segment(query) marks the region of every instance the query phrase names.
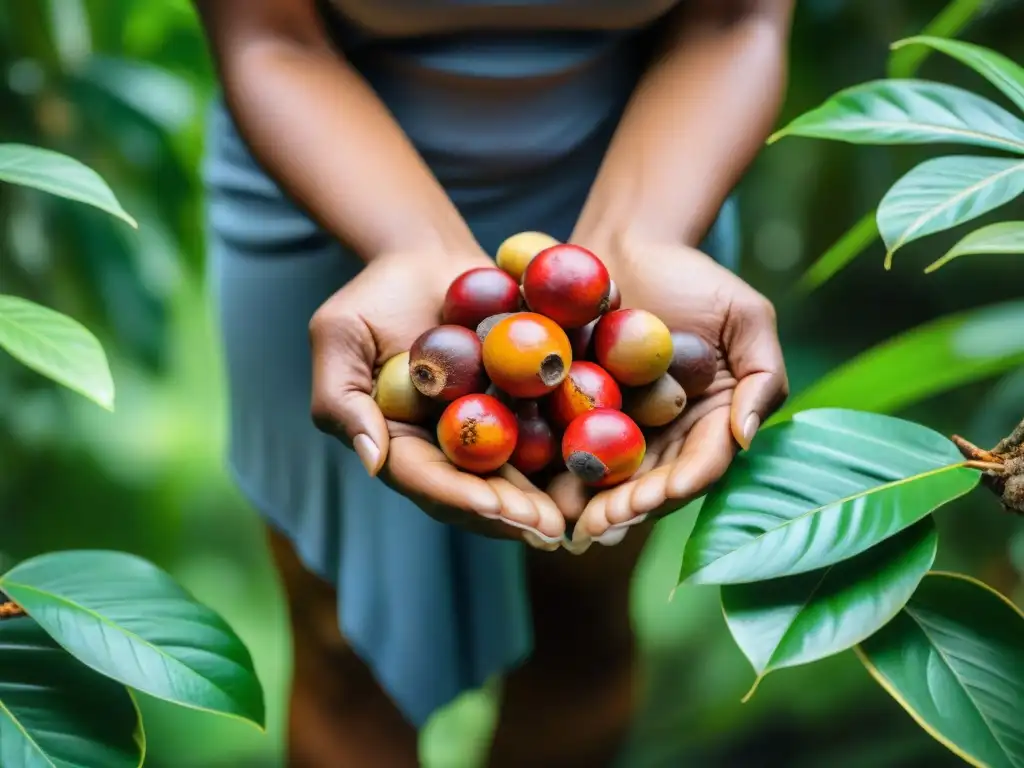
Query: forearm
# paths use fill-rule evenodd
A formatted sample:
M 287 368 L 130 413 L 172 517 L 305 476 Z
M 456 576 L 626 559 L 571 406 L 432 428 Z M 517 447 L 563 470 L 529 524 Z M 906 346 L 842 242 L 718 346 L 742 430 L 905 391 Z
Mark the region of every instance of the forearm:
M 317 35 L 245 33 L 232 26 L 239 17 L 216 19 L 225 0 L 210 0 L 204 13 L 208 29 L 228 29 L 219 42 L 213 33 L 216 59 L 227 102 L 242 135 L 259 163 L 314 219 L 367 260 L 378 254 L 404 251 L 471 252 L 477 247 L 472 235 L 445 192 L 384 105 L 360 75 Z
M 664 53 L 653 62 L 631 99 L 600 170 L 573 237 L 580 242 L 606 242 L 613 237 L 675 242 L 696 247 L 727 197 L 757 153 L 775 122 L 785 89 L 789 22 L 793 0 L 700 0 L 669 30 Z

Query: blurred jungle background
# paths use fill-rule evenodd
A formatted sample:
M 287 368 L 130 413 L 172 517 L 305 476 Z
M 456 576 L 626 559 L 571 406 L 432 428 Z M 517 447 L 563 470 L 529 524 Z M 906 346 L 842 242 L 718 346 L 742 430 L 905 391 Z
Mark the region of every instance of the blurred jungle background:
M 189 0 L 4 0 L 0 5 L 0 140 L 55 148 L 89 164 L 103 175 L 141 225 L 137 233 L 84 206 L 0 185 L 0 288 L 62 310 L 96 330 L 110 354 L 119 399 L 113 416 L 0 357 L 0 556 L 6 565 L 40 551 L 65 548 L 114 548 L 142 554 L 162 566 L 229 620 L 251 647 L 270 700 L 270 732 L 143 700 L 150 741 L 149 765 L 175 768 L 277 765 L 281 741 L 289 648 L 281 597 L 255 516 L 234 490 L 223 470 L 224 400 L 217 346 L 206 305 L 200 182 L 204 112 L 216 85 Z M 685 589 L 668 603 L 692 509 L 662 523 L 635 579 L 635 618 L 649 665 L 650 691 L 625 764 L 632 766 L 935 766 L 960 764 L 922 732 L 873 682 L 850 653 L 804 668 L 772 674 L 748 704 L 739 703 L 754 675 L 726 632 L 714 589 Z M 891 182 L 936 149 L 860 147 L 789 138 L 765 150 L 740 189 L 744 234 L 743 275 L 776 302 L 795 392 L 849 358 L 911 327 L 947 314 L 1021 297 L 1024 260 L 995 256 L 966 259 L 927 277 L 921 271 L 963 232 L 927 238 L 906 248 L 891 272 L 884 273 L 879 243 L 808 298 L 792 291 L 798 276 L 852 223 L 871 209 Z M 918 32 L 945 4 L 939 0 L 799 0 L 786 120 L 841 88 L 884 74 L 890 41 Z M 940 566 L 961 568 L 1020 598 L 1024 545 L 1021 527 L 980 491 L 942 510 Z M 945 433 L 959 432 L 990 446 L 1019 419 L 1024 396 L 1024 369 L 1013 370 L 898 411 Z M 486 692 L 467 695 L 437 717 L 423 737 L 430 766 L 471 766 L 489 726 L 491 698 Z M 959 34 L 1024 62 L 1024 1 L 988 1 Z M 933 56 L 919 74 L 993 95 L 975 74 L 947 58 Z M 1024 326 L 997 323 L 972 344 L 1021 343 Z M 894 383 L 886 373 L 864 389 L 882 391 Z M 1020 201 L 1000 212 L 1000 218 L 1019 218 Z

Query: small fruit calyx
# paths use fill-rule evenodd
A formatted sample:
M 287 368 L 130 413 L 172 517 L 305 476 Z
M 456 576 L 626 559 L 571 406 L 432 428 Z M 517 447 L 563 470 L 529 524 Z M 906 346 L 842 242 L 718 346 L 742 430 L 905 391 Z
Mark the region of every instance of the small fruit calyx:
M 1004 508 L 1008 511 L 1024 515 L 1024 418 L 1011 433 L 990 450 L 982 449 L 958 435 L 953 435 L 951 439 L 966 459 L 967 466 L 983 471 L 983 483 L 1000 498 Z

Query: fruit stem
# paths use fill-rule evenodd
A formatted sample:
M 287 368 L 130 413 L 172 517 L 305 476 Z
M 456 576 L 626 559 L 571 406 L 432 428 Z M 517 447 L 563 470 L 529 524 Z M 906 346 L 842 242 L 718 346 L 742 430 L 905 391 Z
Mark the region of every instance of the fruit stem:
M 0 621 L 13 618 L 24 616 L 26 615 L 25 611 L 18 605 L 12 601 L 0 603 Z

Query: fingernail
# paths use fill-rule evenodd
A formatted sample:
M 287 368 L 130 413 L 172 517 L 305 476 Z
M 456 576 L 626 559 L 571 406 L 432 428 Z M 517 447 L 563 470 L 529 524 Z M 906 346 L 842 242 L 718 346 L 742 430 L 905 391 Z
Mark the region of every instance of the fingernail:
M 492 519 L 500 519 L 502 510 L 501 501 L 495 493 L 488 486 L 483 489 L 472 491 L 469 501 L 472 508 L 476 513 L 485 518 Z
M 546 540 L 532 530 L 524 530 L 523 537 L 524 541 L 533 548 L 545 551 L 556 551 L 561 545 L 560 539 L 550 540 Z
M 760 426 L 760 418 L 756 413 L 752 413 L 747 418 L 744 424 L 741 444 L 744 450 L 748 450 Z
M 368 435 L 364 434 L 358 434 L 353 441 L 353 447 L 358 457 L 366 470 L 371 477 L 375 477 L 379 471 L 381 452 Z
M 592 543 L 590 537 L 581 535 L 565 542 L 561 545 L 573 555 L 581 555 L 588 550 Z
M 593 539 L 594 542 L 607 547 L 614 546 L 620 543 L 625 537 L 628 532 L 628 526 L 624 525 L 610 528 L 600 535 Z

